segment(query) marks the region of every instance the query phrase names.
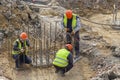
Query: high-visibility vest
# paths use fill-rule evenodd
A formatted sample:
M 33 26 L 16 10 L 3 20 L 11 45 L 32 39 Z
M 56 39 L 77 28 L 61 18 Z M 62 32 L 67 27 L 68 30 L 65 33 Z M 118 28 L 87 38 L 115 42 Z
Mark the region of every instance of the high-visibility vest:
M 68 50 L 64 49 L 60 49 L 56 54 L 56 56 L 53 62 L 54 65 L 61 67 L 66 67 L 68 65 L 68 61 L 67 58 L 70 53 Z
M 72 24 L 72 28 L 73 30 L 76 26 L 77 22 L 76 17 L 78 15 L 74 14 L 73 13 Z M 64 13 L 64 20 L 63 18 L 64 21 L 63 22 L 65 26 L 66 29 L 67 27 L 67 17 Z
M 16 39 L 16 41 L 14 43 L 18 42 L 18 48 L 21 49 L 22 49 L 22 45 L 19 39 Z M 15 54 L 20 54 L 20 52 L 18 51 L 13 50 L 12 52 L 13 56 Z M 24 47 L 26 47 L 26 41 L 24 41 Z M 25 52 L 26 55 L 27 51 L 27 49 Z

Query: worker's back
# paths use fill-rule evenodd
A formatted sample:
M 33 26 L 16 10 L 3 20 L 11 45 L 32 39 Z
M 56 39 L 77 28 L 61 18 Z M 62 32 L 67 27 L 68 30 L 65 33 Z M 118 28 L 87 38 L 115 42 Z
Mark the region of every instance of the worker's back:
M 60 49 L 56 54 L 55 61 L 54 59 L 53 64 L 60 67 L 64 67 L 68 65 L 68 61 L 67 58 L 70 53 L 67 49 Z

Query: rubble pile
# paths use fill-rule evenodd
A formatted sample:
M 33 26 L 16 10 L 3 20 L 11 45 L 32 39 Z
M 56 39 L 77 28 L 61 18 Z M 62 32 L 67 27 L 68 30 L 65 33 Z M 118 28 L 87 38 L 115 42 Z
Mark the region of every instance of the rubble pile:
M 120 79 L 120 70 L 119 69 L 120 65 L 118 65 L 119 63 L 119 59 L 115 58 L 117 57 L 109 56 L 105 56 L 101 54 L 100 50 L 96 48 L 95 50 L 95 47 L 88 44 L 85 44 L 80 47 L 83 48 L 82 46 L 84 46 L 84 49 L 80 51 L 83 52 L 81 54 L 88 57 L 88 58 L 90 62 L 91 68 L 95 71 L 97 76 L 92 78 L 91 80 L 111 80 L 115 79 L 116 80 L 117 78 Z M 115 71 L 117 72 L 114 72 Z
M 95 77 L 90 80 L 119 80 L 120 78 L 120 71 L 119 67 L 120 69 L 120 65 L 117 64 L 113 66 L 112 67 L 107 69 L 107 71 L 98 72 L 100 73 Z
M 112 51 L 112 55 L 116 57 L 120 57 L 120 47 L 116 47 L 114 51 Z
M 24 30 L 24 31 L 28 31 L 27 30 L 28 27 L 32 27 L 33 29 L 33 25 L 37 25 L 37 27 L 38 27 L 40 23 L 39 24 L 39 19 L 37 14 L 35 13 L 37 13 L 35 9 L 31 9 L 29 5 L 27 5 L 24 1 L 16 0 L 1 0 L 0 9 L 0 18 L 3 20 L 0 20 L 0 44 L 2 44 L 4 39 L 6 38 L 10 38 L 16 36 Z
M 104 14 L 112 13 L 114 1 L 112 0 L 57 0 L 61 6 L 62 6 L 68 9 L 73 9 L 73 10 L 78 12 L 80 16 L 87 16 L 85 17 L 89 16 L 88 17 L 94 14 L 95 13 L 106 13 Z
M 81 40 L 82 38 L 80 46 L 81 50 L 81 54 L 84 56 L 85 56 L 89 59 L 91 67 L 96 73 L 96 76 L 91 79 L 92 80 L 119 80 L 120 78 L 120 73 L 119 66 L 120 68 L 119 62 L 120 60 L 118 58 L 114 57 L 114 56 L 117 56 L 118 57 L 120 52 L 120 48 L 118 47 L 112 46 L 103 39 L 103 37 L 98 35 L 99 34 L 94 34 L 94 33 L 90 28 L 89 26 L 84 26 L 86 27 L 82 27 L 83 32 L 81 31 L 83 33 L 87 32 L 85 33 L 87 34 L 81 35 Z M 113 57 L 111 54 L 107 55 L 103 55 L 107 53 L 104 53 L 100 50 L 103 49 L 104 49 L 108 50 L 106 49 L 110 50 L 110 52 L 114 55 Z

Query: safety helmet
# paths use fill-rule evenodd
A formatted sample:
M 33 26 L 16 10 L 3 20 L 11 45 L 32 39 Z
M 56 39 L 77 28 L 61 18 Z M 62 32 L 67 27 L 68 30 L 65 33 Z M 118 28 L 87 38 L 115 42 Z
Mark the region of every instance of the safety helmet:
M 67 10 L 66 13 L 67 18 L 70 19 L 72 18 L 72 10 Z
M 72 51 L 73 47 L 71 44 L 66 44 L 65 47 L 70 51 Z
M 28 37 L 26 33 L 24 32 L 23 31 L 20 35 L 20 37 L 22 40 L 26 40 Z

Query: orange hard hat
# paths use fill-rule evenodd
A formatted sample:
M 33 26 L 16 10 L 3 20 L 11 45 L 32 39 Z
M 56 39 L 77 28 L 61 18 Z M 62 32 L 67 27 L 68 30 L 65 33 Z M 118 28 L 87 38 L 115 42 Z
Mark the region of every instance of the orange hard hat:
M 22 40 L 26 40 L 28 37 L 26 33 L 24 32 L 23 31 L 20 35 L 20 37 Z
M 67 10 L 66 13 L 67 18 L 70 19 L 72 18 L 72 10 Z
M 71 44 L 67 44 L 65 45 L 68 50 L 71 51 L 72 51 L 73 47 Z

